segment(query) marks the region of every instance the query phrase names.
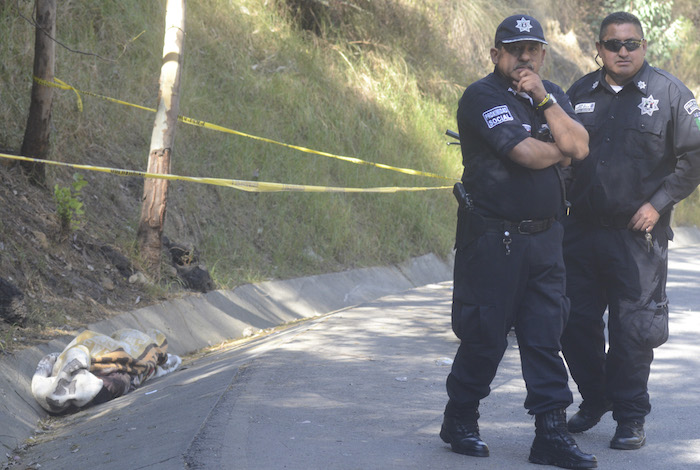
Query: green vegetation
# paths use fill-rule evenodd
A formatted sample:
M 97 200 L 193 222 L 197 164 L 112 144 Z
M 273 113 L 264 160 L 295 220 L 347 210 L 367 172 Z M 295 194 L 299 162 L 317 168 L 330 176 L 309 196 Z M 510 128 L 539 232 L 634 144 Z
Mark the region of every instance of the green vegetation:
M 591 23 L 592 32 L 597 36 L 600 21 L 605 13 L 615 11 L 628 11 L 636 15 L 642 23 L 645 29 L 645 36 L 649 45 L 647 56 L 648 61 L 653 65 L 670 70 L 682 77 L 686 66 L 693 64 L 693 56 L 697 57 L 700 47 L 697 41 L 698 4 L 696 0 L 651 0 L 642 2 L 626 0 L 599 0 L 599 9 L 593 9 L 588 16 Z
M 72 230 L 76 230 L 82 226 L 84 213 L 83 206 L 81 199 L 81 194 L 82 188 L 88 183 L 80 173 L 73 174 L 73 183 L 68 187 L 60 187 L 56 183 L 54 187 L 54 200 L 56 203 L 56 211 L 59 219 L 62 233 L 67 233 Z
M 588 26 L 605 11 L 604 1 L 536 0 L 518 2 L 433 0 L 332 0 L 201 0 L 188 3 L 180 114 L 261 137 L 344 156 L 458 178 L 462 169 L 459 149 L 446 145 L 445 129 L 455 127 L 456 102 L 467 84 L 492 70 L 488 55 L 495 27 L 505 15 L 524 11 L 540 17 L 551 43 L 545 75 L 565 87 L 583 73 L 593 69 L 595 35 Z M 393 263 L 430 252 L 447 257 L 453 244 L 456 204 L 449 190 L 389 194 L 249 193 L 227 188 L 175 181 L 171 183 L 165 229 L 168 238 L 196 245 L 220 288 L 248 282 Z M 148 107 L 156 107 L 161 60 L 165 1 L 75 0 L 58 4 L 57 47 L 56 77 L 77 88 Z M 403 174 L 364 165 L 357 165 L 248 138 L 179 124 L 172 161 L 174 174 L 336 187 L 445 186 L 451 181 Z M 83 110 L 78 109 L 76 92 L 55 90 L 51 158 L 62 162 L 145 170 L 154 114 L 81 94 Z M 34 1 L 0 2 L 0 78 L 4 84 L 0 101 L 0 149 L 20 149 L 29 103 L 35 29 L 29 22 Z M 88 171 L 81 173 L 88 184 L 82 190 L 85 228 L 132 251 L 143 188 L 142 179 Z M 676 1 L 664 21 L 680 21 L 677 52 L 659 58 L 698 92 L 697 65 L 700 61 L 697 32 L 700 21 L 690 2 Z M 46 167 L 49 185 L 66 188 L 73 171 L 58 167 Z M 697 211 L 693 208 L 683 214 L 683 223 L 695 223 Z

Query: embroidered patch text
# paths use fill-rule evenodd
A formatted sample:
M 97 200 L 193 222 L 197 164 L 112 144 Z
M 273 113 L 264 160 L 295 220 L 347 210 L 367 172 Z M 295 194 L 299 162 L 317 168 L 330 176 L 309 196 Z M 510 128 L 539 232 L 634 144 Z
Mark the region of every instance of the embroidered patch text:
M 685 103 L 684 108 L 689 115 L 691 115 L 696 111 L 700 111 L 700 106 L 699 108 L 696 99 L 692 99 Z
M 487 124 L 488 128 L 491 129 L 498 125 L 509 121 L 513 121 L 514 119 L 507 105 L 502 105 L 490 109 L 483 113 L 482 115 Z
M 576 114 L 585 113 L 590 113 L 594 112 L 595 108 L 595 102 L 590 102 L 592 103 L 577 103 L 574 110 Z

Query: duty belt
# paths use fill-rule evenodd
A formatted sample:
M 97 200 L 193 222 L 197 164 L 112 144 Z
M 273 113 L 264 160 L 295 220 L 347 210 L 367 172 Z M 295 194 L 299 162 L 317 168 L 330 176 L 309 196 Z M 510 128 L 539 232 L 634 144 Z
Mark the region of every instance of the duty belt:
M 544 219 L 531 219 L 519 221 L 511 221 L 499 219 L 484 218 L 487 230 L 490 231 L 508 232 L 522 234 L 533 234 L 545 231 L 549 229 L 555 221 L 554 217 Z

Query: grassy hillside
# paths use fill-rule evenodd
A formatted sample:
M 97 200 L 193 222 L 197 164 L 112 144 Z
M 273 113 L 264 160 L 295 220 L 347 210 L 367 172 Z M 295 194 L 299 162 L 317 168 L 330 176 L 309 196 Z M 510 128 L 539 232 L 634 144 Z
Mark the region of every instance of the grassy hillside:
M 188 3 L 180 114 L 249 134 L 343 156 L 458 178 L 462 169 L 458 147 L 446 146 L 445 128 L 455 128 L 456 103 L 466 85 L 492 70 L 487 55 L 496 26 L 504 16 L 523 11 L 541 18 L 551 44 L 544 75 L 566 87 L 579 75 L 595 68 L 593 41 L 586 19 L 592 2 L 541 0 L 514 2 L 493 1 L 405 0 L 200 0 Z M 246 193 L 234 189 L 183 182 L 172 182 L 164 233 L 172 240 L 196 246 L 219 288 L 230 288 L 243 283 L 393 263 L 430 252 L 447 257 L 453 244 L 456 205 L 449 189 L 391 194 L 298 193 Z M 89 270 L 84 247 L 98 242 L 115 246 L 138 266 L 138 254 L 134 243 L 143 187 L 142 179 L 80 170 L 87 183 L 80 195 L 85 211 L 82 227 L 66 237 L 57 231 L 53 186 L 70 187 L 75 170 L 47 166 L 48 188 L 30 188 L 17 170 L 1 169 L 6 191 L 0 193 L 0 277 L 10 277 L 27 295 L 31 326 L 78 327 L 84 315 L 106 315 L 133 306 L 134 297 L 149 303 L 179 290 L 173 279 L 146 290 L 130 285 L 112 271 L 97 274 Z M 148 107 L 156 107 L 162 48 L 165 2 L 133 0 L 58 1 L 56 77 L 77 88 Z M 407 175 L 370 166 L 354 164 L 253 139 L 179 124 L 172 158 L 174 174 L 336 187 L 450 186 L 449 180 Z M 138 170 L 146 168 L 154 114 L 82 94 L 82 112 L 75 92 L 56 90 L 54 98 L 51 158 L 57 161 Z M 17 153 L 21 145 L 29 104 L 33 54 L 32 0 L 0 2 L 0 122 L 0 150 Z M 72 287 L 65 281 L 66 267 L 74 274 L 83 272 L 89 287 Z M 110 276 L 119 286 L 110 292 L 99 287 Z M 41 244 L 26 234 L 38 231 L 47 236 Z

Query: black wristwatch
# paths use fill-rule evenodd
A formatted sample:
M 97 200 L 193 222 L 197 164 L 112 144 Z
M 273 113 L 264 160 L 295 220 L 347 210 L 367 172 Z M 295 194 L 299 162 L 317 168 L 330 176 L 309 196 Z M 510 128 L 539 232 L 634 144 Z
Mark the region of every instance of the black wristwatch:
M 536 109 L 543 111 L 547 109 L 557 102 L 555 96 L 550 93 L 547 93 L 547 94 L 543 100 L 536 106 Z

